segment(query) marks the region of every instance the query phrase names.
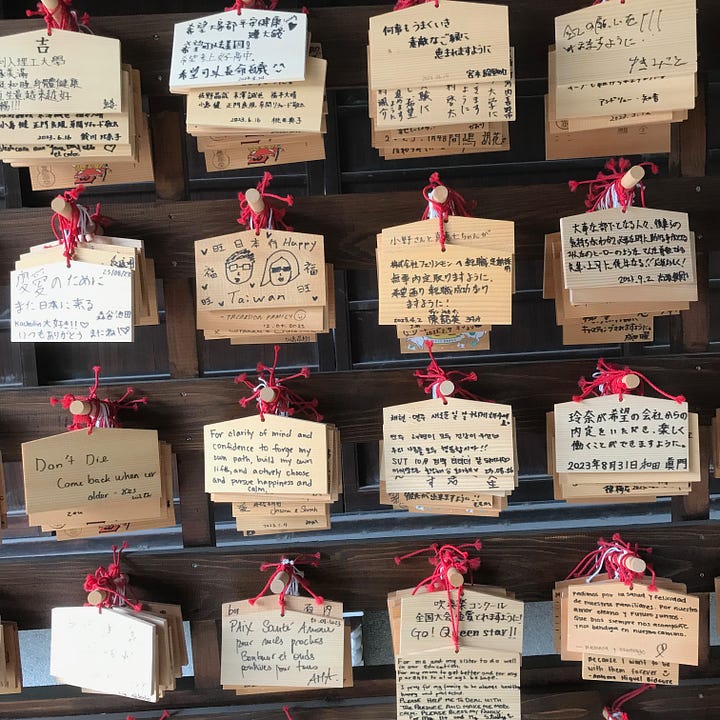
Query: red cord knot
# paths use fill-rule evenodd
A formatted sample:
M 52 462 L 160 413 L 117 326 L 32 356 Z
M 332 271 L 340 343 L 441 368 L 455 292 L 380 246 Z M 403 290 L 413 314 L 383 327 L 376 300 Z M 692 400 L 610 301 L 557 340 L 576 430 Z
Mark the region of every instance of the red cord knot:
M 243 9 L 247 9 L 266 10 L 270 11 L 275 10 L 278 4 L 279 0 L 235 0 L 234 5 L 225 8 L 226 13 L 235 10 L 239 16 Z
M 425 344 L 431 360 L 425 371 L 416 370 L 413 374 L 417 381 L 419 387 L 423 387 L 426 394 L 432 395 L 433 399 L 440 398 L 443 404 L 447 404 L 447 397 L 456 396 L 472 400 L 480 400 L 480 398 L 461 387 L 455 383 L 472 382 L 477 381 L 477 376 L 475 372 L 467 373 L 457 370 L 444 371 L 437 362 L 432 352 L 433 342 L 428 339 Z
M 314 593 L 305 579 L 305 573 L 297 566 L 312 567 L 319 567 L 320 552 L 312 554 L 303 554 L 291 559 L 284 557 L 277 563 L 264 563 L 259 567 L 262 573 L 272 568 L 272 573 L 261 591 L 255 597 L 248 600 L 249 604 L 253 605 L 270 590 L 278 595 L 278 601 L 281 616 L 284 616 L 286 603 L 284 598 L 288 595 L 293 596 L 299 595 L 299 588 L 304 589 L 314 600 L 317 605 L 322 605 L 324 601 L 322 597 Z
M 573 401 L 578 402 L 590 397 L 596 397 L 618 395 L 619 401 L 627 394 L 645 395 L 645 385 L 656 391 L 659 395 L 682 404 L 687 400 L 683 395 L 674 396 L 665 392 L 652 382 L 643 374 L 626 366 L 621 368 L 600 358 L 597 363 L 596 370 L 591 379 L 581 377 L 577 383 L 582 393 L 573 396 Z
M 603 716 L 608 720 L 629 720 L 628 714 L 621 709 L 624 704 L 640 695 L 646 691 L 655 688 L 654 684 L 647 683 L 621 696 L 615 700 L 609 708 L 606 706 L 603 710 Z
M 57 7 L 52 11 L 41 2 L 37 2 L 36 10 L 26 10 L 26 17 L 42 17 L 46 24 L 48 36 L 52 34 L 52 30 L 57 29 L 74 32 L 89 31 L 89 26 L 90 16 L 85 12 L 78 21 L 77 12 L 72 9 L 72 0 L 59 0 Z
M 445 251 L 446 239 L 445 224 L 450 216 L 456 216 L 469 217 L 476 204 L 475 202 L 469 203 L 457 192 L 447 186 L 440 180 L 439 173 L 435 172 L 429 177 L 429 184 L 423 188 L 423 196 L 428 204 L 422 216 L 423 220 L 437 217 L 439 221 L 439 233 L 438 240 L 442 251 Z
M 426 588 L 428 592 L 445 591 L 447 598 L 448 610 L 450 619 L 451 635 L 455 652 L 459 652 L 459 630 L 461 606 L 464 581 L 463 575 L 470 573 L 472 583 L 472 574 L 479 569 L 481 563 L 480 558 L 471 558 L 470 553 L 465 550 L 472 549 L 479 550 L 483 547 L 480 539 L 472 543 L 457 545 L 446 544 L 441 546 L 434 544 L 395 558 L 395 562 L 399 565 L 403 561 L 424 554 L 429 553 L 428 561 L 435 567 L 433 573 L 417 584 L 413 591 L 413 595 L 422 588 Z M 452 592 L 457 592 L 457 600 L 453 599 Z
M 127 542 L 123 542 L 121 546 L 112 545 L 113 562 L 106 568 L 100 565 L 93 574 L 87 574 L 83 587 L 86 592 L 90 593 L 97 592 L 98 602 L 87 602 L 84 606 L 97 606 L 100 612 L 103 608 L 122 607 L 129 607 L 138 612 L 142 609 L 142 605 L 134 598 L 129 598 L 128 585 L 128 577 L 120 570 L 121 556 L 122 552 L 128 548 Z
M 439 0 L 398 0 L 393 8 L 393 11 L 397 11 L 424 4 L 428 3 L 432 3 L 436 8 L 439 7 Z
M 258 184 L 256 190 L 238 193 L 241 215 L 236 221 L 247 229 L 255 230 L 256 234 L 265 229 L 272 230 L 278 225 L 284 230 L 291 231 L 292 227 L 286 224 L 283 219 L 289 206 L 293 206 L 294 198 L 289 194 L 284 197 L 267 192 L 267 188 L 273 177 L 269 172 L 265 172 L 262 179 Z M 287 207 L 275 207 L 268 203 L 269 198 L 286 204 Z
M 305 367 L 298 372 L 284 378 L 278 378 L 276 372 L 280 349 L 277 344 L 274 348 L 274 358 L 273 365 L 269 367 L 260 362 L 257 366 L 257 382 L 253 383 L 244 372 L 235 378 L 235 384 L 243 384 L 252 391 L 250 395 L 240 400 L 239 404 L 244 408 L 254 401 L 257 403 L 259 414 L 263 421 L 266 414 L 285 416 L 292 416 L 298 414 L 302 414 L 315 421 L 321 421 L 324 417 L 316 410 L 318 402 L 316 398 L 306 400 L 285 386 L 286 382 L 300 378 L 308 379 L 310 373 L 309 369 Z
M 598 547 L 586 555 L 565 579 L 585 578 L 588 583 L 604 571 L 611 578 L 619 581 L 631 588 L 634 580 L 644 576 L 646 570 L 650 573 L 651 581 L 648 587 L 649 592 L 657 592 L 656 575 L 653 567 L 640 558 L 640 552 L 652 555 L 652 548 L 646 547 L 640 547 L 637 543 L 633 545 L 623 540 L 619 533 L 615 533 L 609 542 L 600 537 L 597 542 Z
M 137 410 L 140 405 L 147 403 L 147 397 L 131 398 L 134 392 L 133 387 L 128 387 L 123 395 L 118 400 L 102 399 L 98 398 L 97 393 L 99 385 L 100 366 L 93 366 L 94 383 L 89 389 L 88 396 L 77 396 L 73 394 L 66 394 L 61 400 L 51 396 L 49 403 L 54 406 L 60 404 L 65 409 L 71 411 L 73 422 L 66 428 L 71 431 L 87 428 L 90 435 L 94 427 L 105 428 L 112 428 L 121 427 L 117 416 L 121 410 Z
M 100 211 L 100 203 L 96 204 L 95 212 L 91 212 L 87 207 L 78 203 L 79 196 L 85 189 L 83 185 L 79 185 L 74 188 L 63 193 L 55 198 L 60 201 L 61 210 L 53 213 L 51 220 L 51 229 L 58 243 L 64 247 L 63 255 L 66 259 L 67 267 L 70 267 L 70 263 L 73 258 L 78 244 L 87 241 L 87 234 L 92 234 L 98 227 L 103 228 L 110 224 L 110 219 L 102 215 Z
M 584 204 L 589 212 L 612 208 L 621 208 L 624 213 L 635 202 L 635 191 L 639 190 L 641 207 L 645 207 L 645 184 L 639 180 L 628 189 L 623 184 L 623 179 L 628 171 L 633 167 L 630 161 L 622 158 L 610 158 L 606 163 L 603 170 L 599 171 L 595 179 L 584 181 L 569 181 L 568 185 L 573 193 L 580 185 L 588 185 L 588 194 Z M 634 167 L 649 167 L 653 174 L 657 174 L 659 170 L 658 166 L 651 162 L 642 162 Z

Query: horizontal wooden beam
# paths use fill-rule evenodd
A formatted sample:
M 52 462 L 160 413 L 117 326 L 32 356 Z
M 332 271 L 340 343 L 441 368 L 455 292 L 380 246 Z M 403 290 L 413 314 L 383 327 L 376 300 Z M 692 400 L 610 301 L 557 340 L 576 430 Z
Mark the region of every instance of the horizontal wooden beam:
M 436 537 L 406 535 L 394 540 L 316 536 L 312 542 L 297 538 L 289 549 L 278 543 L 243 549 L 242 540 L 230 547 L 157 552 L 127 552 L 123 566 L 139 599 L 181 603 L 185 620 L 219 620 L 222 603 L 255 595 L 267 577 L 259 571 L 259 564 L 304 552 L 321 552 L 320 568 L 308 570 L 307 577 L 314 590 L 326 598 L 344 602 L 346 610 L 384 609 L 388 592 L 415 585 L 428 574 L 427 558 L 419 558 L 396 565 L 394 558 L 436 541 L 474 542 L 471 521 L 461 530 L 441 529 Z M 555 580 L 564 579 L 579 559 L 596 546 L 597 537 L 610 537 L 618 529 L 611 526 L 551 533 L 509 532 L 482 535 L 480 582 L 508 588 L 523 600 L 549 600 Z M 109 554 L 91 553 L 2 558 L 2 584 L 0 602 L 4 616 L 18 622 L 21 629 L 49 627 L 51 607 L 83 603 L 82 583 L 87 573 L 109 560 Z M 687 523 L 645 527 L 623 531 L 624 540 L 653 547 L 653 563 L 658 574 L 686 584 L 690 592 L 713 592 L 714 578 L 720 574 L 720 526 L 715 523 Z
M 324 234 L 327 260 L 341 269 L 374 268 L 376 236 L 383 228 L 419 220 L 423 212 L 424 202 L 419 187 L 417 192 L 407 192 L 297 197 L 287 219 L 298 232 Z M 143 239 L 148 255 L 155 260 L 157 276 L 164 278 L 195 277 L 194 240 L 238 231 L 239 208 L 236 199 L 144 204 L 102 204 L 102 212 L 114 220 L 109 231 L 119 236 Z M 459 188 L 469 200 L 477 201 L 476 216 L 494 219 L 513 220 L 516 225 L 516 250 L 518 263 L 541 259 L 545 233 L 558 232 L 560 218 L 584 212 L 582 197 L 569 191 L 567 185 L 545 185 L 477 188 Z M 716 226 L 715 206 L 720 194 L 720 177 L 701 179 L 650 179 L 647 192 L 648 206 L 690 213 L 690 227 L 700 236 L 698 246 L 702 246 L 702 237 L 712 237 Z M 4 210 L 0 215 L 0 275 L 7 275 L 22 252 L 44 240 L 51 241 L 49 208 Z M 445 180 L 452 185 L 452 177 Z
M 148 396 L 148 404 L 136 413 L 127 413 L 122 419 L 128 427 L 157 428 L 161 438 L 171 443 L 176 453 L 203 450 L 203 425 L 254 414 L 256 409 L 239 407 L 238 400 L 244 395 L 228 376 L 209 379 L 165 380 L 133 383 L 136 394 Z M 326 420 L 337 425 L 345 442 L 359 442 L 382 439 L 382 407 L 427 399 L 417 385 L 410 368 L 332 373 L 315 373 L 307 380 L 292 383 L 292 388 L 305 397 L 316 397 Z M 523 432 L 544 433 L 545 414 L 557 402 L 568 402 L 577 388 L 577 379 L 593 373 L 594 360 L 545 360 L 534 362 L 492 363 L 469 357 L 462 364 L 479 367 L 479 381 L 467 386 L 480 395 L 513 406 L 521 448 Z M 63 386 L 59 388 L 0 389 L 0 449 L 6 461 L 18 458 L 21 442 L 63 432 L 70 416 L 58 407 L 49 406 L 49 396 L 72 392 L 81 395 L 88 388 Z M 700 412 L 707 423 L 720 403 L 720 357 L 714 355 L 622 358 L 621 362 L 641 371 L 667 392 L 685 395 L 692 410 Z M 103 391 L 110 397 L 123 393 L 126 386 L 103 385 Z M 427 361 L 418 358 L 417 367 Z

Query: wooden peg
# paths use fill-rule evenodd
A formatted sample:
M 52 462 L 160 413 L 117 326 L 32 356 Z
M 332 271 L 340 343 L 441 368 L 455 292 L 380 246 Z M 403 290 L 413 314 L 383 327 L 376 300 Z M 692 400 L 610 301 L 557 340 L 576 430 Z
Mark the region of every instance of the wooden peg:
M 624 562 L 625 566 L 630 570 L 635 573 L 644 573 L 647 567 L 645 562 L 641 558 L 635 557 L 628 557 Z
M 72 220 L 72 207 L 70 203 L 65 200 L 62 196 L 58 195 L 51 202 L 51 209 L 55 212 L 68 220 Z
M 631 373 L 623 376 L 623 382 L 628 389 L 635 389 L 639 387 L 640 383 L 640 378 L 635 374 Z
M 96 589 L 88 593 L 87 600 L 88 604 L 92 605 L 97 606 L 103 603 L 107 597 L 107 592 L 103 590 Z
M 449 582 L 452 587 L 457 588 L 463 586 L 464 582 L 464 576 L 460 571 L 455 568 L 450 568 L 447 572 L 447 577 Z
M 449 380 L 444 380 L 437 386 L 438 393 L 444 396 L 451 396 L 455 389 L 454 383 Z
M 271 583 L 270 589 L 274 594 L 278 594 L 282 592 L 285 588 L 290 579 L 289 574 L 284 571 L 280 571 L 275 577 Z
M 271 403 L 275 400 L 277 396 L 277 392 L 273 389 L 266 386 L 261 389 L 259 393 L 260 399 L 266 403 Z
M 73 415 L 89 415 L 92 409 L 91 402 L 79 400 L 75 400 L 70 403 L 69 410 Z
M 442 205 L 447 201 L 448 197 L 448 187 L 440 185 L 436 187 L 430 194 L 430 196 L 434 202 Z
M 264 202 L 260 193 L 257 189 L 252 188 L 246 191 L 245 196 L 249 206 L 254 213 L 259 215 L 264 212 L 265 208 Z
M 603 718 L 606 720 L 613 720 L 613 718 L 612 713 L 607 709 L 609 708 L 604 708 L 603 711 Z
M 633 166 L 626 173 L 621 180 L 621 184 L 624 189 L 630 190 L 636 186 L 645 176 L 645 171 L 643 167 L 639 166 Z
M 54 15 L 58 9 L 59 4 L 59 0 L 41 0 L 43 4 L 50 13 Z

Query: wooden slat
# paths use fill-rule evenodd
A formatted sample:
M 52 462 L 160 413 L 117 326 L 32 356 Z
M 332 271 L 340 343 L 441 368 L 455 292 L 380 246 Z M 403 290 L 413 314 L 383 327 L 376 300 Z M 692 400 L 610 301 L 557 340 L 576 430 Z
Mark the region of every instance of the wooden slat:
M 212 506 L 208 495 L 204 490 L 204 473 L 203 455 L 199 452 L 185 452 L 178 455 L 177 459 L 180 500 L 180 515 L 182 526 L 183 545 L 187 548 L 196 547 L 206 547 L 215 545 L 215 529 Z
M 688 119 L 680 125 L 680 169 L 683 177 L 704 177 L 706 168 L 707 146 L 706 108 L 703 78 L 699 78 L 699 89 L 695 108 L 688 113 Z
M 127 413 L 123 418 L 126 426 L 158 428 L 161 438 L 171 443 L 175 452 L 201 451 L 203 447 L 202 429 L 204 424 L 232 419 L 254 413 L 253 408 L 242 409 L 238 404 L 241 393 L 230 378 L 166 380 L 134 383 L 136 394 L 148 396 L 149 404 L 137 413 Z M 313 374 L 309 379 L 292 383 L 292 388 L 307 397 L 317 397 L 326 419 L 339 427 L 343 442 L 362 442 L 382 438 L 382 407 L 424 399 L 410 368 L 398 369 Z M 567 401 L 576 391 L 578 378 L 591 374 L 595 364 L 594 360 L 544 361 L 539 362 L 483 363 L 478 382 L 468 385 L 471 392 L 513 405 L 518 431 L 543 431 L 545 413 L 557 402 Z M 623 358 L 623 362 L 642 372 L 667 392 L 684 394 L 692 410 L 700 413 L 706 421 L 720 405 L 720 384 L 714 381 L 720 371 L 720 358 L 715 356 Z M 11 389 L 0 390 L 0 450 L 7 461 L 19 458 L 20 443 L 64 431 L 68 416 L 61 409 L 48 407 L 48 399 L 53 393 L 49 388 Z M 111 397 L 123 394 L 125 386 L 103 385 L 103 391 Z M 81 393 L 86 387 L 67 387 L 67 392 Z M 465 363 L 477 366 L 477 358 L 470 357 Z M 417 367 L 425 362 L 419 359 Z
M 212 689 L 220 686 L 220 655 L 218 635 L 218 624 L 213 620 L 191 621 L 191 634 L 195 689 Z
M 277 560 L 284 554 L 320 551 L 320 568 L 308 570 L 306 577 L 317 594 L 344 602 L 346 611 L 384 608 L 387 592 L 413 585 L 427 575 L 427 560 L 422 558 L 397 565 L 393 559 L 435 540 L 471 542 L 477 538 L 467 527 L 458 529 L 440 528 L 437 537 L 401 536 L 397 531 L 393 540 L 350 539 L 334 533 L 320 534 L 312 540 L 296 537 L 291 546 L 240 545 L 213 549 L 153 552 L 127 552 L 123 566 L 139 599 L 181 603 L 185 620 L 219 620 L 222 603 L 256 594 L 268 577 L 259 571 L 261 562 Z M 547 533 L 514 532 L 482 535 L 480 581 L 513 590 L 521 600 L 549 600 L 556 579 L 567 575 L 577 561 L 596 545 L 597 537 L 608 537 L 618 530 L 617 526 Z M 27 558 L 5 557 L 2 562 L 2 612 L 17 621 L 21 629 L 48 627 L 51 607 L 82 602 L 81 582 L 87 573 L 95 569 L 104 558 L 95 553 L 34 557 L 30 566 Z M 627 528 L 622 533 L 625 540 L 653 548 L 653 564 L 658 574 L 687 584 L 689 592 L 712 592 L 715 577 L 720 575 L 720 556 L 716 550 L 720 541 L 720 527 L 713 523 L 687 523 Z M 28 573 L 39 582 L 28 582 Z
M 377 233 L 385 227 L 416 221 L 422 216 L 424 202 L 419 187 L 417 192 L 377 193 L 329 196 L 297 197 L 287 217 L 297 230 L 325 235 L 326 259 L 340 269 L 373 268 Z M 238 204 L 233 192 L 227 192 L 231 199 L 157 204 L 102 204 L 103 213 L 114 219 L 113 229 L 119 236 L 140 238 L 145 241 L 148 255 L 155 259 L 157 276 L 164 278 L 194 277 L 194 240 L 231 232 L 237 229 Z M 478 202 L 477 216 L 495 219 L 513 220 L 516 225 L 516 249 L 518 264 L 542 257 L 544 233 L 557 232 L 559 218 L 583 211 L 583 198 L 570 192 L 566 184 L 478 188 L 458 188 L 467 198 Z M 690 179 L 652 179 L 648 181 L 647 200 L 650 207 L 689 212 L 694 232 L 712 238 L 716 223 L 715 201 L 720 197 L 720 178 L 708 177 L 702 181 L 702 192 L 696 192 L 698 181 Z M 43 238 L 50 240 L 47 209 L 6 210 L 0 214 L 0 234 L 4 237 L 0 249 L 0 273 L 9 273 L 19 254 Z
M 676 497 L 672 499 L 672 515 L 673 521 L 703 520 L 709 518 L 710 503 L 709 496 L 710 461 L 712 454 L 712 435 L 710 426 L 700 426 L 700 457 L 701 481 L 693 484 L 690 494 L 683 497 Z
M 174 97 L 167 98 L 152 98 L 150 104 L 150 123 L 152 135 L 153 170 L 157 197 L 162 200 L 187 200 L 187 163 L 185 155 L 185 126 L 182 100 Z
M 195 302 L 190 280 L 183 278 L 174 278 L 168 280 L 164 283 L 165 319 L 168 347 L 168 361 L 171 377 L 176 379 L 194 377 L 198 376 L 198 360 L 197 337 L 195 318 Z

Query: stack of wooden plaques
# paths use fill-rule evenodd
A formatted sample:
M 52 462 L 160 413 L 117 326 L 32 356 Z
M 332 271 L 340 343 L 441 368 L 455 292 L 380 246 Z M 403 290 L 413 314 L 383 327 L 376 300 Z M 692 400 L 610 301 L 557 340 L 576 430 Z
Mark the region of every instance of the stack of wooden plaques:
M 258 415 L 204 426 L 205 474 L 205 488 L 214 502 L 231 502 L 238 530 L 247 535 L 260 535 L 329 529 L 330 525 L 329 505 L 338 499 L 342 481 L 339 431 L 333 425 L 279 415 L 265 414 L 263 419 Z
M 249 344 L 315 342 L 319 333 L 328 332 L 335 324 L 334 278 L 333 269 L 324 259 L 324 240 L 323 236 L 282 230 L 261 229 L 243 231 L 195 241 L 197 316 L 197 328 L 202 329 L 206 339 L 230 339 L 233 344 Z M 245 193 L 249 201 L 264 204 L 258 192 L 253 189 Z
M 563 661 L 582 661 L 582 677 L 587 680 L 679 685 L 679 664 L 698 666 L 699 618 L 699 598 L 687 594 L 686 585 L 663 578 L 655 578 L 653 586 L 650 576 L 634 578 L 629 586 L 605 573 L 592 577 L 583 577 L 557 582 L 553 593 L 555 646 Z
M 626 210 L 616 207 L 563 218 L 560 233 L 545 235 L 545 267 L 543 297 L 555 300 L 556 322 L 562 328 L 564 345 L 640 342 L 651 342 L 654 338 L 654 318 L 678 313 L 689 308 L 689 303 L 698 299 L 694 234 L 690 231 L 688 214 L 630 206 Z M 644 171 L 636 165 L 627 175 L 636 172 L 635 179 Z M 638 181 L 629 177 L 628 183 Z
M 383 441 L 380 451 L 380 502 L 418 513 L 474 515 L 497 517 L 507 506 L 507 498 L 517 486 L 517 470 L 514 425 L 511 407 L 507 405 L 446 397 L 384 408 Z
M 44 29 L 3 38 L 3 50 L 7 69 L 0 72 L 0 159 L 17 167 L 29 167 L 34 190 L 60 188 L 76 185 L 105 185 L 153 180 L 148 124 L 142 109 L 139 71 L 120 63 L 120 42 L 116 39 L 56 29 L 50 34 Z M 22 76 L 12 73 L 12 67 L 22 67 Z
M 285 607 L 282 614 L 277 597 L 269 596 L 222 604 L 221 683 L 224 689 L 234 690 L 238 696 L 271 693 L 281 691 L 296 691 L 346 687 L 353 687 L 353 678 L 350 639 L 350 628 L 344 624 L 342 603 L 324 600 L 318 604 L 314 598 L 286 595 L 284 599 Z
M 99 609 L 91 604 L 83 607 L 61 607 L 52 609 L 50 672 L 58 683 L 78 686 L 87 692 L 117 695 L 154 703 L 176 687 L 176 679 L 182 677 L 182 668 L 188 661 L 181 606 L 158 603 L 143 602 L 141 610 L 126 606 Z M 93 593 L 87 598 L 91 602 Z
M 514 288 L 514 222 L 455 216 L 451 215 L 443 225 L 446 245 L 443 251 L 439 245 L 439 218 L 431 218 L 414 223 L 384 229 L 377 237 L 377 263 L 379 302 L 379 324 L 395 326 L 404 352 L 422 348 L 426 339 L 438 340 L 438 351 L 472 351 L 489 348 L 491 327 L 495 325 L 510 325 L 512 321 L 512 295 Z M 446 188 L 442 186 L 433 190 L 433 196 L 445 197 Z
M 368 52 L 369 102 L 373 144 L 385 160 L 427 156 L 440 156 L 510 150 L 508 122 L 515 120 L 515 86 L 512 49 L 509 44 L 508 11 L 505 6 L 443 0 L 432 3 L 425 3 L 370 18 Z
M 39 525 L 45 531 L 55 531 L 59 540 L 170 526 L 174 525 L 172 452 L 168 443 L 158 443 L 157 431 L 103 427 L 93 427 L 91 432 L 83 428 L 22 444 L 22 459 L 26 506 L 29 525 Z M 76 400 L 71 405 L 71 412 L 81 415 L 86 401 Z
M 669 399 L 626 394 L 615 394 L 556 404 L 553 413 L 547 413 L 548 471 L 554 480 L 555 498 L 577 503 L 616 502 L 652 502 L 659 497 L 688 495 L 694 483 L 703 479 L 700 467 L 698 414 L 688 412 L 687 403 Z M 627 387 L 638 388 L 639 378 L 629 371 L 624 382 Z
M 157 325 L 159 321 L 154 261 L 145 256 L 144 245 L 141 240 L 110 237 L 94 234 L 82 239 L 72 252 L 72 259 L 68 258 L 66 247 L 61 244 L 43 244 L 32 247 L 16 263 L 11 275 L 11 337 L 13 342 L 133 342 L 135 326 Z M 53 201 L 53 207 L 60 215 L 73 212 L 68 203 L 60 196 Z
M 425 588 L 400 590 L 388 595 L 388 609 L 390 617 L 397 679 L 397 720 L 421 720 L 425 718 L 460 717 L 464 718 L 499 717 L 509 720 L 520 720 L 520 671 L 523 633 L 524 603 L 514 599 L 514 595 L 501 588 L 478 585 L 467 585 L 459 592 L 456 588 L 450 591 L 450 599 L 445 592 L 428 592 Z M 457 652 L 453 645 L 450 613 L 458 611 L 459 646 Z
M 0 639 L 0 695 L 22 693 L 22 672 L 18 630 L 17 623 L 3 620 L 1 624 Z
M 659 5 L 655 0 L 637 0 L 630 11 L 622 0 L 608 0 L 555 18 L 555 45 L 549 49 L 548 72 L 549 93 L 546 99 L 546 158 L 553 159 L 605 156 L 620 153 L 664 153 L 670 151 L 671 124 L 687 119 L 687 111 L 694 107 L 697 88 L 696 0 L 669 0 Z
M 204 152 L 207 171 L 260 167 L 324 159 L 327 106 L 324 98 L 327 64 L 318 45 L 310 46 L 305 13 L 244 8 L 239 12 L 233 10 L 175 25 L 170 81 L 170 91 L 187 95 L 187 131 L 197 138 L 199 151 Z

